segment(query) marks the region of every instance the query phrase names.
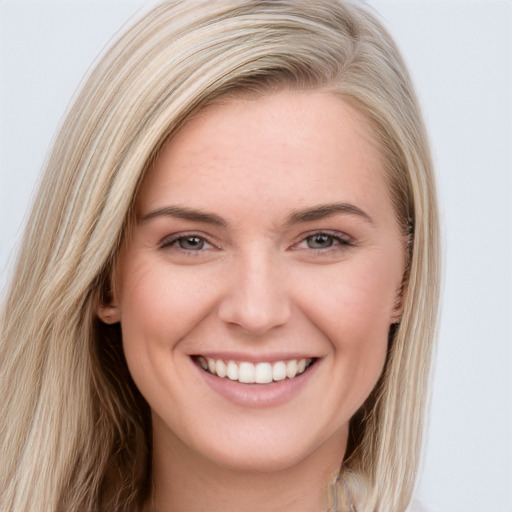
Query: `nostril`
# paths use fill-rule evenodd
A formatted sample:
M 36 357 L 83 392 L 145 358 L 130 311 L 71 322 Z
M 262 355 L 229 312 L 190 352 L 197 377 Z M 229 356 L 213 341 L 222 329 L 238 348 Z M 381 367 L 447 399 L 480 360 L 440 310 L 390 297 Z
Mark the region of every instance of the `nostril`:
M 268 297 L 263 301 L 259 301 L 253 297 L 248 298 L 237 296 L 226 299 L 220 306 L 219 311 L 219 318 L 227 324 L 239 327 L 249 334 L 257 336 L 264 334 L 269 330 L 286 324 L 290 318 L 290 308 L 286 297 L 275 298 Z

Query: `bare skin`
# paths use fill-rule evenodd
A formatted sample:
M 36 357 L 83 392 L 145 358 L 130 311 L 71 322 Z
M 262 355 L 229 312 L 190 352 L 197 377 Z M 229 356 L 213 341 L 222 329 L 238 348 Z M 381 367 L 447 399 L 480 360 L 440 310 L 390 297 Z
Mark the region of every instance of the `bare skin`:
M 172 443 L 153 457 L 155 477 L 154 484 L 155 493 L 148 505 L 148 512 L 181 511 L 230 511 L 259 512 L 263 510 L 270 512 L 295 511 L 306 512 L 319 512 L 327 510 L 330 500 L 328 484 L 339 471 L 340 461 L 343 457 L 345 446 L 346 433 L 342 432 L 338 439 L 321 447 L 305 460 L 289 469 L 277 472 L 260 472 L 242 471 L 219 467 L 203 460 L 188 457 L 186 448 L 180 449 L 179 443 Z M 181 460 L 186 464 L 176 464 Z M 161 444 L 156 440 L 155 445 Z
M 349 106 L 330 93 L 285 91 L 261 98 L 238 98 L 210 107 L 188 122 L 164 148 L 145 178 L 137 202 L 137 222 L 120 255 L 113 301 L 98 312 L 121 321 L 125 354 L 134 380 L 151 407 L 153 422 L 153 492 L 147 508 L 156 512 L 239 512 L 324 512 L 327 507 L 326 489 L 343 462 L 350 419 L 371 392 L 382 371 L 386 355 L 389 326 L 401 315 L 396 306 L 404 269 L 404 243 L 389 196 L 380 156 L 366 122 Z M 243 383 L 243 366 L 272 368 L 270 383 Z M 275 373 L 277 366 L 299 367 L 303 360 L 306 367 L 282 380 Z M 220 369 L 231 361 L 236 377 L 226 377 Z

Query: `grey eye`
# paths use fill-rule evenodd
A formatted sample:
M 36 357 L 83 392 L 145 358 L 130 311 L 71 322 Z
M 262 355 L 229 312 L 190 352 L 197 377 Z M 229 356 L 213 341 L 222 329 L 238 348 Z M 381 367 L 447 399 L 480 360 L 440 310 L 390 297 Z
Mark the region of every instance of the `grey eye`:
M 205 244 L 204 239 L 196 236 L 191 236 L 187 237 L 178 238 L 177 242 L 180 248 L 184 250 L 191 251 L 198 251 L 204 248 Z
M 309 248 L 316 249 L 322 249 L 332 247 L 334 243 L 334 237 L 330 235 L 324 234 L 316 234 L 311 236 L 306 239 L 307 245 Z

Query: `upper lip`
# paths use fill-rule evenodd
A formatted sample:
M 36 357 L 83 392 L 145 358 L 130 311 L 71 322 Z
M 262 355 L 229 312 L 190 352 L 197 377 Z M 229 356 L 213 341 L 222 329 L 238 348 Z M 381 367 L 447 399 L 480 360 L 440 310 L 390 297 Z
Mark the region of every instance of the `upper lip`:
M 306 359 L 317 359 L 320 357 L 311 353 L 303 352 L 276 353 L 270 354 L 247 354 L 236 352 L 222 352 L 207 351 L 198 353 L 191 354 L 191 357 L 203 357 L 217 360 L 241 362 L 249 362 L 254 363 L 267 362 L 271 363 L 280 361 L 284 361 Z

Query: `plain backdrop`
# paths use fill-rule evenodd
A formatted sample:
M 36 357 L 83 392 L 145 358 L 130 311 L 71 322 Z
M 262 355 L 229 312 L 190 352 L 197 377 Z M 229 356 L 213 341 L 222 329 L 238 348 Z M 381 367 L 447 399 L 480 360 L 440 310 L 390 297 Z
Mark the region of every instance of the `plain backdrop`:
M 418 497 L 433 512 L 512 512 L 512 277 L 511 273 L 512 205 L 512 1 L 508 0 L 370 0 L 396 39 L 408 63 L 420 98 L 431 137 L 438 175 L 445 239 L 445 272 L 440 335 L 427 448 Z M 141 0 L 51 1 L 0 0 L 0 289 L 5 284 L 23 221 L 50 142 L 72 95 L 87 68 L 114 33 L 145 2 Z

